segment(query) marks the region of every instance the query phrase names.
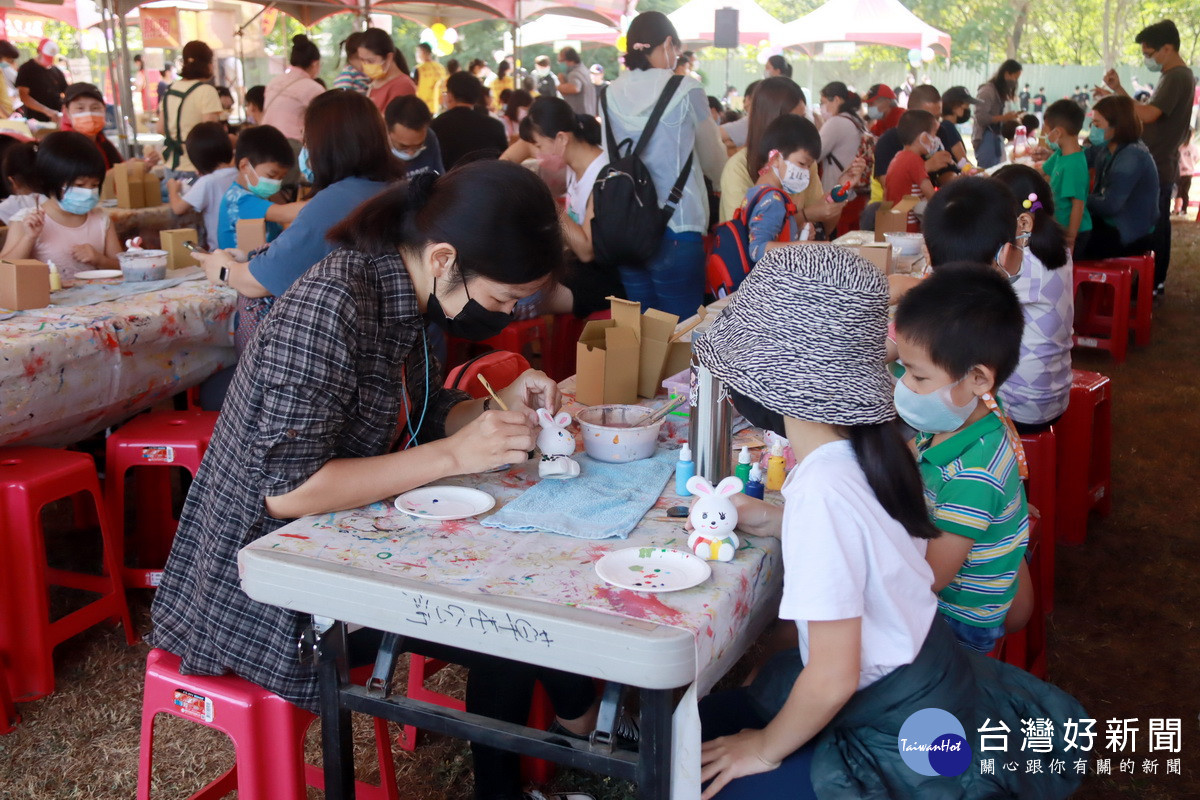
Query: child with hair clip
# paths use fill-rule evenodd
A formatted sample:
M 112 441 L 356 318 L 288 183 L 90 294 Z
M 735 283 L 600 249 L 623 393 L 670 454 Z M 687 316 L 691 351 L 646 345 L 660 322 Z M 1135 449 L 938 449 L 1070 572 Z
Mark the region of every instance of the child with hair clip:
M 37 187 L 48 198 L 41 207 L 25 211 L 13 219 L 8 239 L 0 255 L 5 260 L 34 258 L 46 262 L 55 262 L 64 281 L 72 279 L 77 272 L 93 269 L 119 269 L 117 256 L 123 249 L 107 214 L 97 208 L 101 186 L 106 172 L 104 159 L 91 140 L 78 132 L 59 131 L 45 137 L 38 148 L 36 160 Z
M 821 139 L 816 127 L 804 117 L 788 114 L 779 117 L 769 124 L 764 134 L 762 147 L 768 154 L 766 162 L 760 170 L 758 181 L 747 191 L 741 207 L 746 223 L 749 238 L 748 259 L 751 265 L 755 264 L 771 249 L 811 237 L 812 226 L 806 222 L 803 232 L 797 221 L 791 196 L 804 192 L 810 179 L 810 169 L 821 157 Z
M 37 143 L 31 141 L 12 144 L 5 152 L 0 165 L 0 173 L 10 194 L 0 204 L 0 222 L 7 225 L 22 212 L 35 209 L 49 199 L 37 189 L 38 181 L 36 165 Z
M 783 508 L 738 494 L 739 530 L 755 537 L 779 537 L 785 578 L 779 618 L 795 622 L 798 647 L 775 654 L 749 686 L 707 696 L 701 703 L 703 798 L 821 798 L 1069 796 L 1082 777 L 1066 774 L 982 773 L 979 728 L 985 719 L 1076 718 L 1083 710 L 1075 700 L 1027 673 L 957 646 L 931 591 L 935 573 L 923 555 L 938 535 L 923 499 L 921 477 L 896 425 L 892 383 L 884 365 L 889 293 L 884 276 L 865 259 L 839 248 L 797 247 L 772 250 L 748 276 L 696 348 L 696 358 L 729 386 L 734 406 L 753 423 L 787 435 L 799 463 L 782 486 Z M 901 729 L 911 715 L 934 706 L 961 719 L 971 754 L 953 772 L 917 774 L 897 747 Z M 1070 756 L 1059 734 L 1050 743 L 1054 754 Z
M 1074 303 L 1073 273 L 1069 248 L 1062 228 L 1056 219 L 1055 201 L 1049 184 L 1035 168 L 1016 164 L 1002 167 L 991 179 L 1007 186 L 1016 198 L 1019 228 L 1028 219 L 1028 237 L 1024 242 L 1021 269 L 1011 284 L 1021 304 L 1024 322 L 1018 365 L 1008 380 L 1001 384 L 998 395 L 1020 433 L 1033 433 L 1048 429 L 1065 412 L 1071 392 Z

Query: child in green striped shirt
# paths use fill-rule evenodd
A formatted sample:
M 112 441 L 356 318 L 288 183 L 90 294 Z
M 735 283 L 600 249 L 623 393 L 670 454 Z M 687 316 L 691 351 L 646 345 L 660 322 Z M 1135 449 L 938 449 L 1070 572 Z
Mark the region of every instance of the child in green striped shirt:
M 895 390 L 896 408 L 903 420 L 917 430 L 916 451 L 931 515 L 943 535 L 930 541 L 925 555 L 934 572 L 939 611 L 947 618 L 961 645 L 987 654 L 1002 635 L 1020 583 L 1031 591 L 1024 559 L 1029 530 L 1028 511 L 1022 485 L 1023 453 L 1015 431 L 992 395 L 1017 366 L 1024 323 L 1021 306 L 1006 276 L 990 265 L 961 263 L 944 265 L 906 294 L 895 315 L 897 346 L 906 371 Z M 1020 628 L 1027 613 L 1023 596 L 1020 610 L 1009 622 Z

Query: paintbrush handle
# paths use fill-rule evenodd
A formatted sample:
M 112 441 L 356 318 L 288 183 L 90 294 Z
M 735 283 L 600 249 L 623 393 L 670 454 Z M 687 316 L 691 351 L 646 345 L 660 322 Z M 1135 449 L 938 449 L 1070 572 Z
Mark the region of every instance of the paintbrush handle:
M 501 410 L 508 411 L 507 406 L 494 390 L 486 379 L 482 374 L 478 374 L 477 377 L 480 382 L 493 400 L 494 400 Z

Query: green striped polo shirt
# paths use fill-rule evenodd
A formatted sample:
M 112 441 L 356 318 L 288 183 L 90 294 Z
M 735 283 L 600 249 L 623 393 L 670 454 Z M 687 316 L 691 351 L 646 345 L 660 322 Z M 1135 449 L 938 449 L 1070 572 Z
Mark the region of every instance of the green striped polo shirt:
M 1006 436 L 1006 426 L 993 412 L 939 444 L 931 446 L 933 434 L 917 433 L 916 444 L 926 499 L 935 525 L 941 530 L 972 539 L 974 543 L 960 571 L 939 594 L 940 612 L 971 625 L 990 628 L 1002 624 L 1015 595 L 1018 567 L 1027 547 L 1029 532 L 1028 511 L 1017 458 Z

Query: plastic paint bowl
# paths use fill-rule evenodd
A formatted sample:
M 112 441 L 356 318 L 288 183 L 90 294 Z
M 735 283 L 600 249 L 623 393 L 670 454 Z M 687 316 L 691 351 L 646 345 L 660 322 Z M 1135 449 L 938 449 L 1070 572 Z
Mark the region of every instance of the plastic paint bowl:
M 920 254 L 923 241 L 923 235 L 919 233 L 901 232 L 891 232 L 883 234 L 885 239 L 895 250 L 896 255 L 902 255 L 911 256 Z
M 613 463 L 625 463 L 651 457 L 656 450 L 658 434 L 663 421 L 647 426 L 639 424 L 652 415 L 652 410 L 638 405 L 602 405 L 588 408 L 576 414 L 575 418 L 581 429 L 585 452 L 595 460 Z
M 164 250 L 133 250 L 118 254 L 118 259 L 125 282 L 139 282 L 163 280 L 166 276 L 168 260 L 168 253 Z

